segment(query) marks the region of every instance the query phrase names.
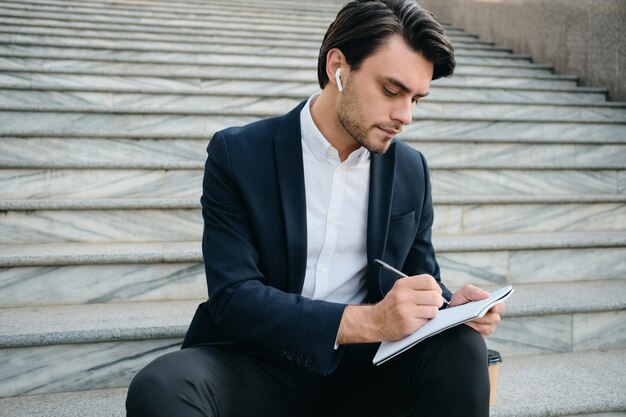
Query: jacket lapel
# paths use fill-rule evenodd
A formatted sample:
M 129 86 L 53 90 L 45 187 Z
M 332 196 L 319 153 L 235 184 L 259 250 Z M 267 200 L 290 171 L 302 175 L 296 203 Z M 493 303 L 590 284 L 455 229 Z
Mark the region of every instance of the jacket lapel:
M 370 171 L 370 187 L 368 207 L 367 236 L 368 282 L 368 291 L 370 295 L 376 297 L 382 294 L 380 287 L 380 268 L 374 265 L 373 260 L 377 258 L 382 259 L 384 254 L 390 218 L 394 179 L 395 175 L 396 146 L 395 139 L 385 154 L 371 154 Z
M 300 113 L 305 101 L 284 116 L 275 139 L 275 152 L 278 180 L 285 225 L 287 250 L 288 254 L 289 285 L 288 292 L 300 294 L 302 290 L 306 271 L 307 237 L 306 224 L 306 200 L 301 138 Z

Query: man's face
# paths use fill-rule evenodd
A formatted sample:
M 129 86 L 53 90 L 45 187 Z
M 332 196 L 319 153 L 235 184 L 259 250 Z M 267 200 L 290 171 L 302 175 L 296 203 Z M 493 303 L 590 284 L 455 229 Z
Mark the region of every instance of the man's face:
M 412 121 L 412 111 L 418 99 L 428 94 L 433 73 L 434 65 L 409 47 L 400 36 L 392 36 L 370 56 L 364 60 L 357 71 L 350 71 L 349 76 L 344 78 L 344 88 L 340 95 L 337 116 L 340 123 L 349 135 L 362 146 L 374 153 L 382 153 L 386 152 L 394 136 L 401 131 L 402 127 Z

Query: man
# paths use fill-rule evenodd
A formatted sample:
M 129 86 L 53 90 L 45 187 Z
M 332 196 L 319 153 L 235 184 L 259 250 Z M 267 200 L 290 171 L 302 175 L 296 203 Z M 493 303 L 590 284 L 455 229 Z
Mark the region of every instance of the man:
M 413 106 L 429 92 L 431 80 L 452 74 L 455 65 L 452 47 L 430 13 L 408 0 L 355 1 L 344 6 L 328 30 L 319 55 L 318 76 L 322 91 L 285 115 L 216 133 L 209 145 L 201 200 L 204 220 L 203 250 L 210 299 L 198 308 L 181 350 L 157 359 L 138 374 L 129 388 L 127 407 L 129 416 L 488 416 L 487 356 L 483 338 L 496 328 L 503 305 L 494 307 L 484 318 L 447 331 L 425 341 L 378 367 L 371 363 L 379 342 L 406 337 L 436 315 L 446 299 L 454 305 L 485 298 L 488 293 L 469 285 L 452 295 L 442 283 L 431 240 L 433 214 L 428 168 L 422 155 L 393 137 L 411 122 Z M 375 266 L 377 257 L 411 275 L 400 280 Z

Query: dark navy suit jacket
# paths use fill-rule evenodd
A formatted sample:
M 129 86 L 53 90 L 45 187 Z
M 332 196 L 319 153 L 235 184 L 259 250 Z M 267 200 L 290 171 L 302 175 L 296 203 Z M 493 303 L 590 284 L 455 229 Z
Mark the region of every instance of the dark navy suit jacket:
M 198 307 L 182 348 L 200 344 L 243 344 L 276 359 L 287 361 L 321 375 L 330 374 L 338 364 L 343 348 L 333 349 L 345 305 L 306 298 L 300 295 L 305 275 L 307 247 L 305 188 L 301 141 L 300 114 L 304 101 L 288 114 L 217 132 L 209 144 L 201 198 L 204 227 L 202 246 L 208 287 L 209 299 Z M 422 154 L 395 139 L 384 155 L 371 154 L 370 189 L 367 228 L 367 302 L 378 302 L 390 290 L 397 278 L 375 266 L 372 261 L 379 258 L 410 275 L 426 273 L 437 278 L 448 300 L 451 294 L 440 281 L 440 272 L 431 242 L 433 214 L 428 167 Z

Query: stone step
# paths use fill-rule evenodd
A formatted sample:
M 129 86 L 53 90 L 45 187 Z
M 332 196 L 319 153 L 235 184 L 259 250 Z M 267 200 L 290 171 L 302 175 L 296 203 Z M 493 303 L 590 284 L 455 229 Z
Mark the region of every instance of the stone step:
M 251 4 L 239 3 L 236 8 L 229 4 L 203 3 L 202 5 L 184 4 L 176 3 L 176 8 L 166 2 L 158 4 L 154 2 L 139 5 L 129 4 L 99 4 L 91 2 L 63 1 L 48 1 L 44 3 L 40 1 L 4 2 L 6 4 L 22 6 L 27 3 L 30 8 L 40 9 L 40 5 L 51 6 L 49 5 L 62 6 L 64 10 L 81 13 L 102 13 L 106 15 L 143 16 L 180 16 L 184 18 L 223 19 L 235 17 L 240 18 L 275 18 L 279 16 L 288 23 L 301 22 L 311 25 L 328 24 L 329 19 L 333 19 L 341 4 L 337 2 L 325 10 L 292 8 L 288 14 L 284 15 L 285 8 L 294 7 L 293 4 L 284 3 L 276 8 L 258 7 L 250 8 Z M 445 29 L 451 28 L 448 24 L 442 23 Z
M 104 49 L 116 49 L 159 52 L 192 52 L 197 54 L 204 53 L 227 53 L 256 56 L 297 57 L 316 60 L 319 53 L 319 45 L 311 47 L 304 47 L 292 41 L 290 46 L 268 42 L 253 44 L 248 43 L 246 39 L 234 39 L 224 42 L 214 38 L 204 39 L 193 38 L 175 41 L 132 39 L 124 39 L 124 36 L 109 32 L 110 36 L 77 36 L 71 33 L 56 34 L 50 33 L 50 29 L 42 28 L 40 33 L 10 33 L 5 27 L 0 33 L 0 42 L 17 45 L 35 45 L 55 47 Z M 460 43 L 455 51 L 455 56 L 478 56 L 523 59 L 530 59 L 528 55 L 513 54 L 512 51 L 481 47 L 472 44 L 470 48 Z
M 15 70 L 11 68 L 0 68 L 0 84 L 9 89 L 63 91 L 83 91 L 133 93 L 160 93 L 193 95 L 208 94 L 247 96 L 254 94 L 271 97 L 283 96 L 300 98 L 308 96 L 320 88 L 314 80 L 295 77 L 291 80 L 280 80 L 270 71 L 255 77 L 251 70 L 243 68 L 238 75 L 228 75 L 201 77 L 193 76 L 168 78 L 107 73 L 94 74 L 60 71 L 56 72 L 44 71 Z M 428 101 L 432 98 L 453 101 L 489 101 L 515 103 L 540 102 L 577 105 L 599 103 L 606 107 L 625 107 L 621 102 L 606 102 L 602 89 L 575 86 L 573 81 L 567 80 L 549 79 L 488 77 L 476 75 L 459 75 L 449 79 L 443 79 L 433 82 Z M 483 92 L 487 97 L 480 97 L 477 92 Z
M 271 95 L 276 93 L 307 95 L 320 89 L 317 82 L 310 78 L 286 80 L 270 73 L 257 75 L 253 71 L 242 69 L 239 75 L 231 74 L 205 77 L 191 76 L 167 77 L 128 75 L 102 71 L 93 73 L 76 71 L 34 71 L 26 70 L 16 71 L 9 68 L 0 68 L 0 85 L 13 88 L 45 89 L 49 90 L 62 89 L 67 90 L 165 93 L 164 92 L 183 94 L 216 93 L 246 95 L 252 91 L 256 91 Z M 603 94 L 576 85 L 576 79 L 571 77 L 545 77 L 541 78 L 521 77 L 495 77 L 457 74 L 453 77 L 437 80 L 431 84 L 431 95 L 448 90 L 452 99 L 452 94 L 467 94 L 475 89 L 496 99 L 501 96 L 510 102 L 520 101 L 546 101 L 573 104 L 577 103 L 606 102 Z
M 203 114 L 210 115 L 232 115 L 269 117 L 287 112 L 299 104 L 308 94 L 276 92 L 270 95 L 260 91 L 254 94 L 240 95 L 235 92 L 231 94 L 207 93 L 202 94 L 144 93 L 85 91 L 13 89 L 0 87 L 0 110 L 14 111 L 91 112 L 107 112 L 148 115 L 161 114 L 186 116 Z M 483 98 L 474 90 L 467 90 L 457 97 L 453 96 L 454 91 L 434 91 L 432 95 L 417 104 L 413 110 L 414 120 L 523 121 L 538 123 L 547 122 L 592 123 L 617 124 L 626 134 L 626 103 L 607 102 L 567 104 L 528 102 L 514 103 L 498 102 L 497 94 L 488 94 Z M 500 95 L 500 100 L 508 100 L 511 95 Z
M 200 239 L 191 242 L 83 243 L 66 243 L 0 246 L 0 307 L 7 307 L 193 299 L 206 297 L 205 273 L 202 263 Z M 626 239 L 623 232 L 575 233 L 570 232 L 487 235 L 471 235 L 467 237 L 435 235 L 435 245 L 444 281 L 453 289 L 470 282 L 483 287 L 556 282 L 623 280 L 626 275 Z M 458 246 L 468 240 L 473 245 Z
M 622 394 L 626 388 L 623 379 L 626 350 L 604 352 L 600 351 L 505 358 L 501 365 L 495 405 L 490 411 L 490 417 L 533 417 L 549 415 L 555 417 L 625 417 L 626 405 Z M 120 388 L 22 396 L 0 399 L 0 407 L 13 417 L 72 417 L 80 415 L 86 417 L 124 417 L 127 388 Z
M 3 199 L 95 199 L 118 198 L 200 198 L 203 169 L 166 169 L 0 169 L 0 187 L 3 191 Z M 497 194 L 509 195 L 526 194 L 542 195 L 549 194 L 567 195 L 590 194 L 626 194 L 626 171 L 622 169 L 579 169 L 575 168 L 558 170 L 550 169 L 533 169 L 529 166 L 525 169 L 436 168 L 432 169 L 431 181 L 434 195 L 474 195 Z
M 45 243 L 80 242 L 161 242 L 191 240 L 200 240 L 202 235 L 202 218 L 200 209 L 175 209 L 161 210 L 92 210 L 16 211 L 3 214 L 0 226 L 0 245 L 12 245 Z M 603 225 L 601 230 L 611 230 L 615 227 Z M 607 207 L 600 207 L 597 211 L 607 210 Z M 617 217 L 626 218 L 626 214 L 622 217 L 618 211 Z M 586 216 L 594 216 L 588 212 Z
M 70 36 L 80 38 L 89 38 L 112 39 L 116 37 L 121 40 L 131 40 L 204 43 L 214 42 L 237 45 L 279 46 L 303 49 L 310 48 L 319 50 L 320 44 L 320 39 L 304 39 L 295 46 L 293 39 L 270 36 L 251 37 L 250 35 L 240 35 L 233 33 L 231 37 L 217 28 L 210 28 L 206 31 L 195 29 L 176 28 L 157 30 L 149 27 L 143 28 L 128 27 L 121 24 L 112 23 L 95 23 L 75 21 L 67 22 L 60 20 L 31 18 L 27 20 L 19 17 L 0 16 L 0 22 L 2 26 L 0 33 L 7 34 L 31 34 L 35 35 L 48 34 L 58 36 Z M 512 52 L 510 48 L 498 46 L 484 42 L 460 38 L 458 46 L 470 49 L 499 50 Z
M 205 19 L 199 19 L 176 17 L 170 16 L 150 17 L 118 16 L 107 15 L 106 11 L 96 14 L 92 12 L 79 13 L 66 11 L 63 7 L 50 6 L 38 8 L 21 5 L 16 6 L 2 3 L 0 7 L 0 15 L 14 17 L 48 19 L 91 22 L 98 23 L 111 21 L 120 24 L 127 24 L 139 27 L 147 26 L 168 28 L 175 27 L 202 28 L 209 28 L 213 27 L 236 31 L 242 30 L 247 33 L 262 33 L 266 32 L 277 33 L 288 33 L 292 36 L 297 35 L 303 35 L 308 39 L 317 37 L 321 40 L 328 26 L 333 18 L 329 18 L 327 25 L 320 24 L 315 26 L 299 25 L 301 26 L 284 25 L 276 19 L 265 23 L 253 23 L 246 25 L 245 19 L 241 18 L 237 21 L 226 22 L 212 21 Z
M 292 3 L 284 3 L 279 6 L 268 7 L 267 3 L 261 3 L 255 6 L 248 3 L 239 3 L 235 6 L 231 3 L 220 3 L 214 2 L 197 4 L 176 2 L 175 4 L 155 1 L 139 4 L 131 2 L 121 3 L 102 3 L 78 1 L 25 1 L 17 4 L 39 5 L 43 4 L 47 5 L 78 6 L 90 10 L 95 14 L 101 11 L 120 13 L 142 12 L 142 16 L 147 13 L 158 14 L 165 12 L 167 16 L 175 16 L 180 15 L 184 17 L 196 16 L 211 17 L 230 17 L 235 16 L 253 18 L 275 18 L 280 15 L 287 21 L 301 21 L 309 24 L 318 23 L 316 24 L 327 23 L 329 19 L 333 19 L 342 5 L 335 2 L 330 7 L 318 8 L 309 8 L 306 4 L 296 6 Z M 449 27 L 447 23 L 442 23 L 443 27 Z M 286 9 L 289 13 L 285 14 Z
M 579 144 L 571 142 L 567 143 L 525 143 L 485 142 L 477 141 L 472 143 L 452 142 L 425 142 L 409 141 L 407 143 L 419 150 L 426 156 L 429 164 L 435 166 L 451 166 L 455 164 L 476 164 L 480 162 L 492 164 L 507 164 L 511 169 L 530 162 L 548 165 L 570 164 L 583 168 L 589 164 L 614 164 L 618 166 L 626 160 L 626 143 L 620 144 Z M 28 160 L 36 160 L 29 155 Z M 5 142 L 0 138 L 0 144 Z
M 67 2 L 55 1 L 27 1 L 23 2 L 5 1 L 12 8 L 28 10 L 61 10 L 65 9 L 73 13 L 82 14 L 93 14 L 133 16 L 175 16 L 183 18 L 195 18 L 202 17 L 207 18 L 229 16 L 264 17 L 281 17 L 281 12 L 292 20 L 308 16 L 304 21 L 313 22 L 322 22 L 329 18 L 333 18 L 342 5 L 336 2 L 332 5 L 327 2 L 321 8 L 305 7 L 300 8 L 293 3 L 271 4 L 253 4 L 249 2 L 239 3 L 237 8 L 232 4 L 212 2 L 208 2 L 202 5 L 170 4 L 166 7 L 159 7 L 159 3 L 134 4 L 130 2 L 101 4 L 90 2 L 71 1 Z
M 0 388 L 0 397 L 66 391 L 89 388 L 96 389 L 127 386 L 133 374 L 150 360 L 168 350 L 176 349 L 186 330 L 196 306 L 202 299 L 184 301 L 25 307 L 0 309 L 0 356 L 6 365 L 0 372 L 0 380 L 6 383 Z M 625 331 L 615 331 L 623 327 L 626 304 L 626 280 L 619 281 L 549 285 L 517 285 L 515 295 L 510 301 L 501 326 L 488 341 L 488 345 L 498 349 L 503 356 L 508 358 L 521 355 L 606 350 L 620 350 L 626 348 Z M 74 357 L 71 367 L 66 361 Z
M 147 25 L 143 22 L 136 22 L 132 25 L 108 20 L 93 20 L 84 15 L 81 19 L 72 19 L 65 16 L 56 17 L 48 14 L 35 16 L 33 14 L 25 15 L 8 10 L 2 10 L 0 14 L 0 22 L 19 26 L 40 28 L 47 27 L 62 27 L 68 29 L 78 29 L 101 30 L 110 32 L 152 34 L 181 36 L 186 35 L 195 37 L 202 36 L 210 36 L 231 37 L 239 42 L 245 40 L 264 40 L 270 42 L 290 40 L 292 45 L 294 41 L 302 42 L 302 45 L 317 45 L 318 49 L 322 39 L 322 35 L 293 34 L 288 32 L 256 31 L 250 31 L 245 28 L 241 28 L 234 33 L 232 29 L 219 28 L 212 25 L 207 27 Z M 495 47 L 493 42 L 482 40 L 476 36 L 453 28 L 446 28 L 446 32 L 450 40 L 456 47 L 465 46 L 485 47 L 489 48 Z M 334 16 L 328 18 L 324 28 L 333 20 Z
M 398 139 L 409 140 L 421 140 L 426 137 L 432 140 L 481 140 L 506 138 L 510 140 L 524 141 L 531 140 L 553 140 L 558 137 L 563 141 L 594 140 L 614 140 L 621 143 L 625 137 L 623 125 L 613 124 L 591 124 L 548 122 L 538 123 L 534 121 L 479 121 L 465 120 L 461 121 L 447 120 L 443 123 L 439 120 L 418 120 L 405 127 L 404 132 L 398 135 Z
M 306 66 L 281 65 L 227 64 L 187 62 L 182 63 L 172 62 L 164 62 L 128 60 L 112 60 L 92 58 L 88 59 L 56 58 L 51 55 L 36 57 L 27 54 L 13 53 L 4 54 L 0 52 L 0 67 L 5 71 L 33 70 L 54 72 L 63 71 L 90 73 L 103 71 L 120 75 L 159 76 L 166 74 L 170 77 L 204 77 L 219 78 L 227 74 L 232 77 L 238 77 L 246 79 L 277 79 L 287 81 L 296 81 L 313 82 L 316 78 L 316 66 L 313 62 Z M 455 68 L 455 75 L 487 76 L 497 78 L 520 77 L 547 78 L 560 77 L 551 73 L 551 67 L 544 65 L 535 64 L 531 66 L 508 66 L 504 65 L 496 66 L 484 65 L 479 62 L 474 64 L 466 63 Z M 606 88 L 587 88 L 583 91 L 594 91 L 605 94 Z
M 35 199 L 28 199 L 22 200 L 16 199 L 0 200 L 0 211 L 68 210 L 139 210 L 200 209 L 199 199 L 97 199 L 81 200 L 61 199 L 57 200 Z M 435 194 L 432 198 L 435 205 L 440 206 L 471 205 L 510 205 L 517 204 L 521 205 L 554 204 L 598 204 L 621 203 L 626 202 L 626 196 L 619 194 L 611 195 L 607 194 L 567 195 L 533 195 L 529 194 L 509 195 L 496 194 L 492 195 L 439 195 Z
M 146 207 L 124 208 L 100 208 L 93 201 L 90 208 L 73 208 L 68 203 L 63 210 L 55 200 L 48 208 L 43 200 L 36 210 L 25 200 L 25 206 L 5 212 L 0 227 L 0 245 L 10 245 L 65 242 L 156 242 L 200 240 L 202 232 L 202 217 L 198 202 L 191 207 L 150 208 Z M 592 203 L 536 203 L 522 204 L 518 202 L 511 204 L 494 203 L 468 204 L 435 204 L 436 216 L 432 231 L 436 234 L 526 233 L 539 232 L 626 231 L 626 195 L 622 195 L 618 201 L 601 203 L 594 199 Z M 20 207 L 16 204 L 7 204 L 0 201 L 0 210 L 9 206 Z M 130 203 L 139 206 L 141 200 Z M 110 203 L 105 200 L 103 206 L 107 207 Z
M 17 9 L 3 3 L 0 7 L 0 16 L 16 18 L 73 21 L 89 22 L 98 24 L 111 22 L 129 25 L 142 29 L 146 27 L 169 29 L 179 27 L 198 29 L 209 29 L 230 30 L 241 36 L 249 36 L 253 34 L 265 35 L 270 34 L 274 36 L 282 34 L 293 39 L 300 37 L 306 40 L 321 40 L 333 18 L 329 18 L 326 24 L 320 24 L 313 27 L 304 25 L 293 25 L 278 23 L 278 18 L 269 20 L 265 23 L 247 23 L 244 18 L 240 18 L 235 21 L 209 21 L 205 19 L 194 20 L 189 18 L 157 17 L 144 17 L 138 18 L 130 16 L 109 16 L 87 12 L 82 14 L 76 13 L 69 13 L 62 8 L 47 7 L 48 10 L 25 10 Z M 473 41 L 477 39 L 476 35 L 466 33 L 459 29 L 447 27 L 446 31 L 455 40 Z
M 515 285 L 515 294 L 507 303 L 502 322 L 494 334 L 488 338 L 488 346 L 498 351 L 506 357 L 522 355 L 616 349 L 626 349 L 626 277 L 620 280 L 606 281 L 574 282 Z
M 505 359 L 501 365 L 500 378 L 497 394 L 497 405 L 491 410 L 490 417 L 525 417 L 546 416 L 593 417 L 624 417 L 626 413 L 626 398 L 623 394 L 626 389 L 626 350 L 615 350 L 532 356 Z
M 437 257 L 446 283 L 452 287 L 458 287 L 470 282 L 480 286 L 501 286 L 508 283 L 521 284 L 623 279 L 626 275 L 626 250 L 621 243 L 615 240 L 610 244 L 608 237 L 619 240 L 624 231 L 599 233 L 583 232 L 532 233 L 481 235 L 434 235 L 433 242 L 438 253 Z M 608 268 L 598 268 L 597 265 L 608 265 Z M 491 239 L 492 246 L 488 244 Z
M 184 7 L 204 8 L 208 7 L 235 12 L 248 11 L 257 13 L 264 12 L 273 12 L 277 13 L 287 11 L 291 13 L 305 12 L 309 15 L 319 16 L 334 15 L 342 5 L 335 0 L 321 0 L 314 3 L 301 2 L 283 1 L 270 0 L 264 1 L 248 0 L 244 2 L 233 3 L 228 0 L 212 0 L 208 2 L 200 0 L 196 1 L 185 1 L 167 2 L 162 1 L 150 1 L 150 3 L 141 2 L 140 6 L 161 4 L 167 6 L 168 10 Z M 114 3 L 106 1 L 82 1 L 79 3 L 94 6 L 100 6 L 108 9 Z M 137 5 L 132 1 L 128 2 L 117 2 L 114 4 L 130 4 Z
M 0 321 L 2 328 L 0 335 L 0 349 L 14 348 L 89 343 L 140 340 L 182 338 L 198 304 L 207 298 L 163 302 L 123 303 L 7 308 L 0 309 Z
M 276 95 L 279 91 L 292 96 L 310 93 L 319 89 L 318 83 L 301 72 L 284 76 L 279 72 L 266 69 L 262 74 L 256 74 L 253 68 L 239 67 L 234 73 L 220 74 L 209 72 L 195 76 L 154 76 L 147 74 L 126 74 L 115 71 L 97 71 L 35 70 L 0 67 L 0 82 L 5 88 L 26 89 L 38 89 L 56 91 L 99 91 L 196 94 L 211 93 L 246 96 L 257 90 L 260 94 Z M 478 73 L 466 73 L 434 81 L 432 87 L 434 91 L 453 89 L 461 98 L 450 95 L 450 100 L 458 101 L 465 95 L 468 99 L 485 100 L 472 91 L 477 89 L 488 94 L 496 92 L 509 102 L 524 102 L 535 96 L 547 102 L 564 103 L 598 101 L 597 93 L 602 93 L 601 89 L 590 87 L 577 87 L 575 77 L 565 76 L 513 76 L 506 78 L 499 76 L 489 76 Z M 602 102 L 609 105 L 620 106 L 620 102 Z
M 0 145 L 4 151 L 0 155 L 0 168 L 47 168 L 51 169 L 74 168 L 103 168 L 110 167 L 125 168 L 202 167 L 206 158 L 206 149 L 209 138 L 188 139 L 178 138 L 150 139 L 69 137 L 0 137 Z M 514 168 L 528 166 L 531 161 L 536 166 L 550 167 L 566 165 L 583 169 L 589 167 L 602 167 L 624 168 L 626 164 L 626 143 L 552 143 L 548 142 L 522 143 L 483 141 L 468 142 L 406 141 L 409 145 L 421 151 L 427 158 L 430 168 L 476 166 L 485 166 Z
M 584 231 L 626 231 L 626 203 L 596 203 L 590 204 L 504 204 L 454 205 L 436 206 L 436 214 L 433 229 L 434 233 L 447 234 L 518 233 Z
M 245 26 L 264 26 L 273 27 L 282 26 L 289 29 L 305 29 L 304 35 L 313 36 L 317 33 L 323 34 L 336 16 L 341 6 L 321 15 L 301 10 L 295 10 L 286 14 L 284 8 L 269 11 L 247 10 L 240 5 L 233 10 L 224 9 L 212 3 L 205 4 L 192 13 L 186 12 L 179 5 L 167 11 L 156 10 L 148 4 L 119 7 L 89 7 L 81 12 L 70 5 L 85 6 L 84 2 L 76 1 L 71 2 L 57 1 L 61 6 L 55 5 L 51 2 L 45 2 L 44 9 L 31 2 L 26 2 L 10 0 L 1 4 L 3 17 L 14 20 L 28 18 L 42 24 L 64 20 L 68 21 L 68 28 L 89 26 L 122 24 L 133 18 L 139 25 L 125 30 L 136 32 L 152 26 L 162 26 L 165 30 L 177 27 L 168 26 L 167 22 L 172 19 L 187 20 L 189 24 L 177 28 L 196 30 L 204 25 L 210 28 L 225 25 L 240 24 L 245 30 Z M 487 44 L 493 42 L 481 40 L 477 33 L 470 33 L 461 28 L 446 22 L 438 20 L 448 37 L 461 37 Z M 95 16 L 103 16 L 109 19 L 91 19 Z M 23 26 L 34 26 L 31 22 Z M 237 32 L 232 35 L 238 36 Z
M 92 22 L 88 21 L 59 19 L 16 16 L 9 13 L 0 13 L 0 22 L 7 26 L 20 27 L 20 31 L 62 28 L 66 30 L 86 30 L 107 33 L 114 32 L 122 36 L 133 36 L 150 37 L 160 39 L 173 36 L 178 38 L 197 39 L 203 38 L 214 39 L 222 39 L 226 42 L 235 43 L 249 42 L 251 44 L 285 44 L 293 46 L 295 40 L 301 47 L 310 46 L 318 49 L 321 41 L 320 36 L 297 36 L 286 33 L 282 34 L 270 32 L 252 33 L 242 30 L 235 33 L 231 30 L 227 30 L 214 27 L 203 28 L 183 27 L 167 27 L 136 25 L 130 26 L 126 24 L 106 21 L 102 22 Z M 451 42 L 457 47 L 480 49 L 496 49 L 510 52 L 511 48 L 495 46 L 493 42 L 482 40 L 473 35 L 465 33 L 451 32 L 447 34 Z
M 179 348 L 182 338 L 198 302 L 194 301 L 179 301 L 175 302 L 107 304 L 82 306 L 67 306 L 8 309 L 0 310 L 2 325 L 0 357 L 4 365 L 0 371 L 0 397 L 31 394 L 120 387 L 127 386 L 136 372 L 156 357 Z M 34 318 L 41 326 L 30 323 L 25 327 L 26 331 L 18 329 L 13 325 Z
M 209 4 L 214 7 L 218 7 L 227 10 L 244 10 L 263 11 L 267 10 L 282 11 L 287 10 L 291 12 L 303 11 L 315 15 L 324 15 L 328 13 L 334 14 L 343 4 L 335 0 L 321 0 L 314 3 L 302 2 L 294 2 L 290 0 L 285 1 L 281 0 L 247 0 L 243 2 L 233 3 L 228 0 L 213 0 L 209 3 L 202 0 L 166 2 L 162 0 L 154 2 L 150 1 L 150 4 L 165 4 L 171 8 L 176 8 L 180 5 L 192 5 L 196 7 L 203 7 Z M 96 0 L 94 1 L 89 0 L 81 3 L 98 5 L 103 3 L 103 7 L 107 7 L 112 3 L 105 1 Z M 145 4 L 142 1 L 141 5 Z
M 66 392 L 50 394 L 28 395 L 5 398 L 0 398 L 0 408 L 13 417 L 74 417 L 78 416 L 85 417 L 126 417 L 125 403 L 127 388 L 117 388 L 113 389 L 90 390 L 74 392 Z
M 343 5 L 336 0 L 321 0 L 314 3 L 302 2 L 295 3 L 291 0 L 249 0 L 239 3 L 233 3 L 228 0 L 212 0 L 210 4 L 221 8 L 238 10 L 242 9 L 259 10 L 274 9 L 296 11 L 298 10 L 305 11 L 315 14 L 322 14 L 332 12 Z M 187 5 L 192 5 L 202 7 L 208 3 L 202 0 L 188 0 L 171 2 L 167 3 L 163 0 L 159 0 L 153 4 L 161 4 L 165 3 L 171 7 L 175 7 L 180 4 Z M 88 0 L 82 3 L 93 4 L 103 4 L 107 6 L 112 3 L 107 1 L 93 0 Z
M 187 64 L 238 65 L 274 67 L 281 66 L 285 68 L 295 67 L 304 68 L 317 66 L 316 58 L 292 57 L 283 54 L 274 56 L 260 52 L 256 55 L 228 52 L 229 46 L 224 47 L 222 51 L 199 53 L 191 51 L 186 52 L 164 51 L 153 51 L 149 49 L 135 50 L 125 48 L 119 45 L 112 45 L 108 48 L 102 47 L 71 47 L 53 44 L 33 43 L 19 44 L 1 43 L 0 48 L 0 54 L 7 56 L 50 58 L 57 59 L 91 59 L 159 63 L 170 63 L 174 62 Z M 467 65 L 500 66 L 530 68 L 551 68 L 540 64 L 534 64 L 522 56 L 511 55 L 495 56 L 483 56 L 478 50 L 465 53 L 461 53 L 456 57 L 456 61 L 459 66 Z
M 37 108 L 19 110 L 0 107 L 0 136 L 88 136 L 145 138 L 174 137 L 209 137 L 216 131 L 228 126 L 242 125 L 271 115 L 266 113 L 244 116 L 236 109 L 229 110 L 221 109 L 217 114 L 207 113 L 194 114 L 175 112 L 130 112 L 119 113 L 113 110 L 81 109 L 66 108 L 61 111 L 49 111 Z M 489 119 L 482 119 L 445 116 L 422 118 L 405 127 L 404 131 L 398 135 L 398 139 L 409 140 L 435 139 L 458 140 L 506 139 L 519 141 L 530 140 L 553 140 L 558 137 L 562 140 L 593 140 L 623 142 L 625 135 L 624 124 L 616 123 L 552 121 L 546 121 L 539 123 L 533 119 L 499 119 L 493 115 L 488 115 Z M 289 110 L 289 106 L 285 105 L 284 109 Z
M 142 24 L 167 26 L 172 19 L 183 26 L 200 27 L 210 24 L 218 26 L 239 25 L 246 25 L 260 27 L 266 30 L 282 31 L 286 29 L 307 34 L 323 34 L 339 9 L 338 6 L 333 12 L 314 20 L 308 19 L 303 19 L 289 14 L 285 16 L 284 10 L 277 10 L 273 13 L 254 13 L 222 10 L 218 13 L 214 10 L 206 9 L 199 13 L 175 13 L 149 10 L 145 9 L 133 10 L 117 10 L 109 8 L 98 8 L 72 7 L 72 3 L 63 2 L 61 7 L 50 3 L 35 5 L 22 2 L 15 2 L 5 1 L 2 5 L 4 13 L 16 16 L 33 16 L 47 18 L 52 18 L 62 13 L 63 19 L 74 20 L 100 21 L 92 17 L 103 18 L 117 22 L 127 22 L 131 19 L 139 20 Z M 446 33 L 453 35 L 462 35 L 475 38 L 477 36 L 465 34 L 462 30 L 448 25 L 444 25 Z M 275 23 L 280 19 L 280 24 Z
M 75 265 L 170 262 L 182 263 L 201 260 L 200 240 L 184 242 L 146 242 L 132 243 L 126 242 L 85 244 L 81 243 L 45 244 L 15 246 L 11 245 L 0 246 L 0 265 L 5 267 L 55 265 Z M 621 248 L 626 245 L 626 236 L 620 232 L 561 232 L 555 233 L 486 234 L 460 235 L 434 235 L 433 243 L 437 252 L 454 253 L 504 251 L 518 251 L 556 249 L 605 248 Z
M 73 1 L 22 1 L 18 2 L 12 1 L 3 1 L 2 6 L 13 10 L 32 11 L 65 11 L 74 15 L 98 15 L 115 17 L 120 16 L 124 17 L 149 18 L 177 18 L 195 21 L 220 22 L 245 22 L 250 24 L 267 23 L 276 23 L 276 18 L 281 17 L 281 22 L 288 26 L 298 26 L 318 28 L 322 26 L 327 26 L 334 18 L 340 8 L 338 4 L 335 11 L 322 14 L 312 15 L 302 10 L 293 9 L 294 14 L 290 13 L 284 13 L 284 10 L 274 9 L 258 10 L 260 9 L 246 10 L 242 4 L 237 9 L 220 7 L 212 2 L 201 8 L 199 7 L 190 8 L 182 6 L 162 8 L 150 3 L 140 5 L 120 4 L 99 5 Z
M 48 266 L 42 265 L 8 267 L 4 266 L 0 268 L 0 308 L 48 305 L 85 304 L 120 302 L 167 301 L 206 298 L 207 294 L 204 266 L 198 258 L 192 261 L 180 262 L 155 261 L 149 264 L 117 262 L 110 260 L 104 265 L 93 264 Z M 193 247 L 200 247 L 200 243 L 195 243 Z
M 222 34 L 206 35 L 193 33 L 187 34 L 157 32 L 129 30 L 118 26 L 101 24 L 94 28 L 87 28 L 62 25 L 61 22 L 33 19 L 26 24 L 18 19 L 7 17 L 0 17 L 0 33 L 7 35 L 47 35 L 86 39 L 115 39 L 119 41 L 133 41 L 172 42 L 180 46 L 187 44 L 195 44 L 205 46 L 209 43 L 234 45 L 241 46 L 279 47 L 313 53 L 319 51 L 320 41 L 301 41 L 294 45 L 294 40 L 273 38 L 266 39 L 239 37 L 234 32 L 231 37 Z M 452 40 L 457 51 L 462 50 L 479 50 L 512 53 L 512 49 L 478 42 L 474 39 L 469 40 L 451 33 Z

